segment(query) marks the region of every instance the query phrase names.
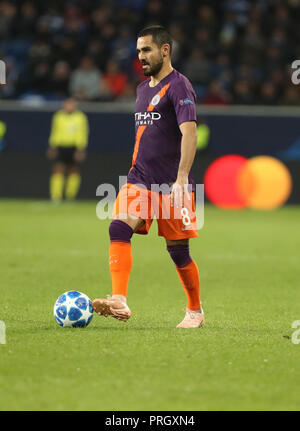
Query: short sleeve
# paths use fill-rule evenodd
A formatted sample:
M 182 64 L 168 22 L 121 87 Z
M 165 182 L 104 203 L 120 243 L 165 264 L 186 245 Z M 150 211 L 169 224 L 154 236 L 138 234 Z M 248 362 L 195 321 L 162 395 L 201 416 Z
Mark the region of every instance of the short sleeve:
M 172 83 L 170 88 L 169 97 L 173 105 L 176 114 L 178 126 L 179 125 L 184 122 L 191 121 L 197 121 L 196 106 L 196 96 L 191 84 L 190 85 L 189 81 L 182 80 Z

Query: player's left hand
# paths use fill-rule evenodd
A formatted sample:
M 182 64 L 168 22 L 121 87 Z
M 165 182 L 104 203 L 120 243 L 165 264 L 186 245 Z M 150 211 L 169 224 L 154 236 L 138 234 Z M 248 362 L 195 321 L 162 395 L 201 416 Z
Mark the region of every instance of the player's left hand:
M 170 197 L 171 206 L 174 207 L 174 203 L 177 208 L 181 208 L 183 205 L 183 198 L 185 193 L 189 201 L 191 199 L 188 188 L 188 178 L 186 175 L 185 177 L 177 178 L 176 182 L 173 184 L 171 192 Z
M 82 150 L 76 150 L 76 152 L 74 154 L 74 160 L 77 162 L 81 162 L 85 160 L 86 156 L 86 152 Z

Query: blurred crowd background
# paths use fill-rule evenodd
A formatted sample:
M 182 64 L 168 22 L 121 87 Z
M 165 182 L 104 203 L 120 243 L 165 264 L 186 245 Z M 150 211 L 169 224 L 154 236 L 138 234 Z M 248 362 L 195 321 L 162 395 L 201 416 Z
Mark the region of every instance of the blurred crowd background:
M 0 87 L 0 99 L 25 99 L 37 97 L 47 100 L 62 100 L 69 96 L 86 101 L 126 101 L 135 99 L 135 86 L 144 79 L 136 53 L 136 33 L 149 24 L 162 24 L 169 30 L 174 40 L 173 66 L 188 77 L 195 88 L 198 103 L 212 105 L 242 104 L 247 105 L 297 105 L 300 101 L 300 86 L 293 85 L 290 78 L 292 61 L 300 58 L 300 0 L 223 0 L 216 1 L 184 0 L 76 0 L 68 1 L 0 0 L 0 56 L 7 64 L 7 84 Z

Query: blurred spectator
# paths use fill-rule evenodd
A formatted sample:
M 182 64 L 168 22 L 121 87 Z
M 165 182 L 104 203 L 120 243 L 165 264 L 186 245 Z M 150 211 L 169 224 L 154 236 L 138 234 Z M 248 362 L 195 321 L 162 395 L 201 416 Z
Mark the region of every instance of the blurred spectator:
M 118 100 L 118 101 L 127 102 L 134 102 L 136 98 L 136 85 L 132 83 L 128 83 L 123 92 L 119 95 Z
M 70 79 L 70 94 L 75 98 L 79 100 L 85 100 L 89 101 L 96 100 L 101 96 L 101 85 L 102 75 L 99 70 L 95 67 L 94 60 L 90 57 L 85 56 L 81 59 L 79 67 L 72 72 Z
M 281 28 L 287 30 L 289 29 L 291 22 L 290 14 L 289 9 L 286 5 L 282 4 L 280 4 L 275 7 L 275 10 L 272 16 L 270 17 L 269 21 L 269 25 L 271 29 L 276 27 L 277 28 Z
M 141 24 L 142 28 L 146 26 L 154 24 L 158 24 L 165 25 L 166 16 L 165 14 L 163 2 L 162 0 L 148 0 L 148 1 L 145 6 L 145 9 Z
M 121 68 L 129 72 L 130 67 L 132 60 L 136 54 L 136 40 L 128 26 L 122 26 L 119 31 L 117 38 L 112 42 L 111 47 L 113 54 L 113 58 L 119 63 Z
M 211 62 L 205 58 L 202 51 L 198 48 L 194 48 L 185 63 L 182 69 L 183 74 L 191 81 L 195 84 L 207 84 L 209 81 L 211 70 Z
M 232 71 L 228 69 L 226 69 L 221 73 L 219 74 L 218 79 L 219 82 L 222 88 L 229 94 L 231 91 L 232 85 L 234 78 Z
M 261 85 L 259 97 L 262 104 L 265 105 L 275 105 L 278 101 L 278 93 L 276 87 L 270 82 L 265 82 Z
M 101 5 L 103 6 L 98 7 L 91 12 L 91 20 L 93 27 L 99 31 L 111 18 L 112 12 L 112 8 L 106 5 Z
M 51 7 L 46 9 L 44 13 L 38 18 L 37 25 L 41 32 L 47 32 L 50 34 L 54 34 L 63 29 L 64 22 L 63 18 L 59 13 L 57 9 L 53 6 Z
M 280 69 L 276 69 L 272 71 L 271 71 L 268 77 L 269 81 L 279 89 L 281 90 L 284 84 L 285 77 L 284 76 L 284 71 Z
M 132 32 L 135 28 L 141 27 L 140 26 L 140 15 L 136 10 L 135 8 L 130 9 L 126 8 L 117 8 L 114 15 L 114 19 L 115 23 L 116 21 L 120 23 L 120 26 L 123 26 L 124 24 L 131 29 Z
M 188 51 L 188 42 L 186 34 L 184 31 L 183 27 L 180 22 L 174 22 L 167 28 L 173 40 L 172 53 L 172 63 L 175 68 L 179 68 L 181 64 L 182 60 L 186 58 Z
M 40 39 L 35 42 L 34 42 L 29 51 L 29 53 L 28 58 L 30 63 L 35 64 L 45 61 L 50 61 L 52 56 L 52 54 L 51 45 Z
M 17 18 L 17 24 L 14 29 L 15 33 L 19 37 L 25 37 L 23 38 L 31 37 L 35 30 L 36 21 L 38 16 L 35 6 L 32 2 L 28 1 L 21 5 L 19 14 Z
M 290 47 L 291 43 L 292 42 L 288 41 L 287 35 L 285 30 L 279 27 L 277 27 L 272 31 L 270 40 L 269 42 L 270 46 L 276 49 L 280 52 L 280 58 L 284 60 L 284 61 L 288 61 L 291 52 Z
M 241 52 L 239 60 L 241 63 L 246 64 L 252 66 L 260 66 L 263 60 L 263 56 L 265 44 L 260 28 L 256 23 L 251 23 L 246 27 L 245 34 L 241 41 L 240 52 Z
M 265 73 L 268 74 L 277 69 L 282 69 L 284 66 L 284 62 L 281 56 L 280 51 L 277 47 L 271 46 L 269 46 L 264 54 L 264 60 L 263 65 Z
M 265 12 L 265 8 L 266 2 L 265 4 L 263 0 L 263 2 L 257 2 L 256 4 L 252 4 L 251 8 L 249 11 L 249 16 L 248 25 L 250 24 L 254 24 L 258 26 L 262 31 L 264 33 L 266 29 L 264 28 L 265 26 L 264 19 L 266 15 Z
M 110 58 L 107 63 L 105 72 L 103 76 L 103 80 L 106 86 L 109 90 L 111 94 L 115 97 L 119 96 L 123 94 L 128 83 L 127 75 L 120 70 L 120 67 L 118 62 Z
M 281 103 L 282 105 L 295 106 L 299 105 L 300 101 L 300 99 L 299 90 L 297 86 L 290 84 L 286 86 L 286 87 L 284 90 L 282 100 L 281 98 Z
M 225 53 L 220 53 L 215 60 L 215 61 L 212 66 L 212 72 L 213 76 L 218 76 L 224 72 L 230 70 L 231 66 L 230 57 Z
M 239 80 L 234 83 L 233 93 L 234 103 L 244 105 L 254 104 L 255 100 L 255 98 L 252 89 L 250 85 L 247 81 L 243 80 Z
M 233 13 L 231 12 L 227 12 L 224 17 L 219 35 L 219 39 L 221 46 L 225 49 L 231 48 L 234 44 L 236 40 L 237 34 L 237 27 L 235 17 Z
M 87 47 L 86 53 L 88 56 L 93 58 L 94 62 L 100 70 L 104 70 L 105 68 L 106 61 L 110 54 L 110 51 L 105 43 L 101 40 L 98 38 L 94 38 L 96 39 L 91 39 Z
M 217 23 L 214 10 L 212 6 L 206 5 L 202 5 L 198 7 L 197 11 L 196 22 L 196 26 L 197 28 L 201 28 L 207 30 L 210 39 L 215 37 L 217 30 Z
M 4 38 L 13 37 L 12 33 L 12 29 L 15 19 L 16 19 L 17 9 L 15 5 L 8 1 L 0 1 L 0 39 Z
M 247 24 L 248 20 L 248 14 L 250 6 L 250 2 L 246 0 L 226 0 L 223 5 L 224 9 L 233 13 L 235 17 L 235 20 L 238 25 L 243 26 Z
M 107 46 L 110 49 L 112 41 L 114 40 L 116 32 L 116 27 L 110 22 L 106 22 L 99 30 L 99 34 L 101 39 Z
M 235 76 L 237 80 L 242 80 L 249 83 L 251 85 L 256 86 L 260 78 L 260 76 L 259 69 L 256 69 L 246 64 L 240 64 L 237 68 L 235 72 Z
M 34 91 L 43 95 L 44 95 L 48 92 L 49 88 L 50 74 L 50 66 L 48 62 L 44 61 L 43 62 L 39 62 L 33 69 L 32 74 L 31 87 L 30 89 Z
M 194 42 L 195 46 L 201 50 L 207 58 L 211 58 L 216 54 L 217 48 L 217 47 L 214 41 L 210 36 L 209 31 L 205 28 L 200 28 L 196 30 Z
M 59 99 L 63 99 L 67 97 L 68 93 L 70 74 L 70 69 L 68 63 L 64 61 L 59 61 L 55 63 L 50 80 L 50 84 L 51 92 L 54 98 Z
M 87 29 L 87 16 L 86 18 L 80 9 L 80 8 L 75 5 L 71 4 L 70 5 L 66 7 L 64 14 L 64 33 L 73 36 L 83 36 Z
M 61 38 L 59 43 L 55 44 L 55 49 L 53 54 L 55 57 L 56 61 L 61 60 L 66 61 L 69 65 L 71 68 L 75 68 L 78 62 L 79 53 L 75 41 L 70 37 L 66 36 Z
M 223 89 L 219 81 L 215 80 L 210 83 L 208 92 L 202 100 L 201 103 L 209 105 L 228 105 L 230 101 L 228 96 Z
M 185 32 L 190 33 L 190 32 L 195 30 L 195 28 L 191 29 L 192 22 L 191 17 L 191 12 L 192 14 L 190 2 L 185 0 L 178 0 L 176 1 L 175 1 L 170 12 L 170 23 L 180 23 L 182 26 Z

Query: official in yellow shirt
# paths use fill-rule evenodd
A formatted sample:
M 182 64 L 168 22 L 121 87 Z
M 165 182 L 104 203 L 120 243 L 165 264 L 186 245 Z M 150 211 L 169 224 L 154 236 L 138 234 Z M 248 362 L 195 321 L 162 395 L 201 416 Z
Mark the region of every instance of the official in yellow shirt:
M 70 200 L 75 199 L 78 193 L 81 181 L 80 170 L 80 163 L 84 161 L 86 157 L 86 148 L 88 143 L 89 127 L 87 116 L 81 111 L 77 109 L 77 103 L 74 99 L 70 98 L 64 102 L 63 109 L 59 110 L 53 115 L 50 138 L 49 139 L 49 146 L 47 153 L 48 158 L 54 161 L 52 169 L 52 174 L 50 180 L 50 196 L 53 201 L 57 202 L 62 201 L 65 187 L 65 199 Z

